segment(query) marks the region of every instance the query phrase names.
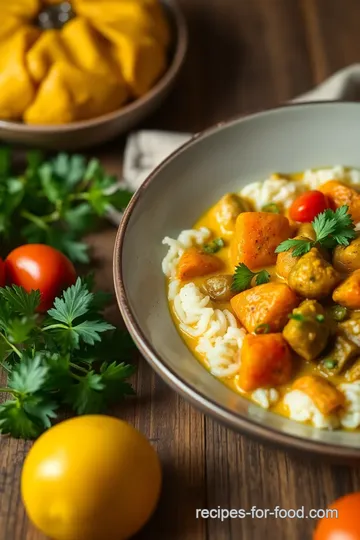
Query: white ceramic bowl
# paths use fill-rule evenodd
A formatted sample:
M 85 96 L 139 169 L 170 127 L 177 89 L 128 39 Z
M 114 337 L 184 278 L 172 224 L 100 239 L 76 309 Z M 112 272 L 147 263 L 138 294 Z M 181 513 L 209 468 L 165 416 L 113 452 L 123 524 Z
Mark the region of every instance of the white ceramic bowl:
M 266 178 L 272 172 L 300 171 L 308 168 L 341 165 L 360 167 L 360 103 L 320 103 L 287 106 L 221 124 L 195 137 L 162 163 L 135 194 L 126 212 L 118 232 L 114 255 L 114 276 L 118 302 L 126 324 L 138 347 L 155 370 L 177 391 L 207 413 L 233 428 L 279 445 L 347 460 L 360 458 L 360 432 L 324 431 L 292 421 L 261 408 L 236 394 L 205 370 L 188 349 L 175 328 L 169 312 L 161 263 L 166 251 L 161 239 L 166 235 L 176 237 L 182 229 L 190 228 L 203 212 L 216 202 L 224 193 L 240 190 L 247 183 Z

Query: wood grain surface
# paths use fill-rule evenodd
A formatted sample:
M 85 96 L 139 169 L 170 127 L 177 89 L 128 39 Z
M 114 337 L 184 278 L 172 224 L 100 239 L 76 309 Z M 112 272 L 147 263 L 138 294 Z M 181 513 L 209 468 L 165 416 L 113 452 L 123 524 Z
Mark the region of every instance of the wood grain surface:
M 152 520 L 138 536 L 138 540 L 259 540 L 265 537 L 281 540 L 310 540 L 315 522 L 310 519 L 234 519 L 223 521 L 215 519 L 196 519 L 196 508 L 271 508 L 278 505 L 282 508 L 323 508 L 335 498 L 347 492 L 360 489 L 360 474 L 357 468 L 331 465 L 293 457 L 282 451 L 268 448 L 228 430 L 197 411 L 166 386 L 152 371 L 143 359 L 138 358 L 138 371 L 133 381 L 138 395 L 120 406 L 115 413 L 133 424 L 150 438 L 160 455 L 164 471 L 164 488 L 159 506 Z M 190 32 L 190 48 L 187 61 L 176 88 L 160 111 L 146 122 L 142 127 L 191 131 L 198 131 L 231 116 L 276 105 L 306 91 L 336 70 L 360 60 L 360 0 L 179 0 L 188 21 Z M 19 480 L 23 459 L 30 445 L 3 436 L 0 441 L 0 540 L 44 540 L 26 519 L 19 493 Z M 112 287 L 112 253 L 115 231 L 110 229 L 90 237 L 96 258 L 98 284 L 106 290 Z M 120 140 L 94 151 L 113 172 L 121 173 L 121 153 L 124 141 Z M 111 321 L 122 324 L 115 304 L 109 311 Z

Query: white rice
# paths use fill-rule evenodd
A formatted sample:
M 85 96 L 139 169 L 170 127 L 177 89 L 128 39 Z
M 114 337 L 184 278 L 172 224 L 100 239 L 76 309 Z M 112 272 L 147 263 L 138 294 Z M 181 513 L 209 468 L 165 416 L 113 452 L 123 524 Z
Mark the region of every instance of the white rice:
M 207 228 L 203 227 L 197 230 L 193 229 L 187 230 L 183 230 L 176 240 L 169 237 L 165 237 L 162 242 L 162 244 L 170 246 L 168 252 L 162 262 L 162 269 L 164 274 L 168 277 L 174 277 L 176 273 L 176 268 L 180 258 L 184 252 L 185 249 L 195 246 L 201 246 L 211 237 L 211 231 Z
M 282 178 L 276 178 L 270 177 L 264 181 L 256 182 L 247 185 L 241 190 L 240 195 L 250 200 L 254 206 L 255 210 L 259 211 L 266 205 L 270 203 L 281 204 L 286 210 L 297 197 L 297 196 L 306 190 L 306 186 L 301 181 L 292 181 Z
M 332 168 L 315 170 L 311 169 L 304 171 L 303 181 L 306 186 L 310 189 L 315 190 L 321 185 L 331 180 L 338 180 L 343 182 L 347 184 L 356 186 L 360 184 L 360 171 L 355 169 L 346 170 L 345 167 L 339 165 Z
M 285 395 L 284 400 L 284 404 L 289 408 L 289 417 L 294 420 L 300 422 L 307 422 L 320 429 L 333 429 L 339 427 L 339 419 L 337 415 L 326 416 L 322 414 L 308 395 L 299 390 L 292 390 Z
M 342 426 L 349 429 L 355 429 L 360 426 L 360 382 L 355 382 L 353 383 L 346 383 L 339 385 L 339 389 L 345 394 L 346 402 L 346 408 L 344 412 L 340 414 L 340 421 Z
M 262 408 L 267 409 L 272 405 L 278 402 L 280 396 L 278 391 L 274 388 L 267 389 L 259 388 L 253 392 L 251 396 L 252 400 L 262 407 Z
M 238 353 L 241 349 L 243 339 L 245 335 L 245 330 L 239 327 L 233 314 L 227 310 L 215 309 L 209 296 L 204 295 L 194 283 L 188 283 L 179 289 L 174 297 L 174 287 L 170 292 L 169 298 L 173 300 L 175 312 L 180 321 L 180 329 L 190 337 L 199 338 L 196 351 L 204 355 L 209 365 L 211 373 L 218 377 L 229 377 L 234 375 L 238 372 L 240 364 L 240 357 Z
M 264 205 L 271 203 L 275 203 L 281 205 L 285 209 L 289 208 L 298 195 L 309 189 L 317 189 L 323 184 L 330 180 L 339 180 L 355 187 L 360 186 L 360 171 L 356 169 L 351 169 L 347 170 L 342 166 L 336 166 L 332 168 L 322 169 L 309 169 L 305 171 L 302 180 L 294 181 L 275 177 L 274 175 L 264 181 L 254 182 L 246 186 L 240 191 L 240 195 L 245 197 L 250 200 L 257 211 L 261 210 Z

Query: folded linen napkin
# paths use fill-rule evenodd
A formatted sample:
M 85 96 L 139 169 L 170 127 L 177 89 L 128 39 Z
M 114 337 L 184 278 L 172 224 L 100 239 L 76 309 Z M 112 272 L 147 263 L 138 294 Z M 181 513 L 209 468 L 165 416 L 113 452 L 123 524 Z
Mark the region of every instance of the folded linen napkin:
M 123 170 L 123 183 L 135 191 L 152 171 L 170 154 L 191 138 L 191 134 L 151 130 L 144 130 L 130 133 L 125 148 Z M 323 101 L 331 101 L 335 100 L 348 101 L 360 100 L 360 64 L 354 64 L 339 71 L 309 92 L 295 98 L 290 102 Z M 121 214 L 116 212 L 111 214 L 110 219 L 117 225 L 121 219 Z

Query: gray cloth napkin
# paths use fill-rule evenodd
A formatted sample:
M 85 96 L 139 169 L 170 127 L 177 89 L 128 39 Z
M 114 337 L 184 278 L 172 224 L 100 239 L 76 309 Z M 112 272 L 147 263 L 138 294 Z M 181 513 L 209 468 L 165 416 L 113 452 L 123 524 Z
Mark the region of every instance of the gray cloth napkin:
M 122 183 L 135 191 L 152 171 L 170 154 L 191 138 L 192 134 L 150 130 L 143 130 L 129 134 L 125 148 Z M 350 101 L 360 100 L 360 64 L 354 64 L 339 71 L 309 92 L 295 98 L 290 102 L 323 101 L 331 101 L 335 100 Z M 108 217 L 117 225 L 121 219 L 121 213 L 115 212 Z

